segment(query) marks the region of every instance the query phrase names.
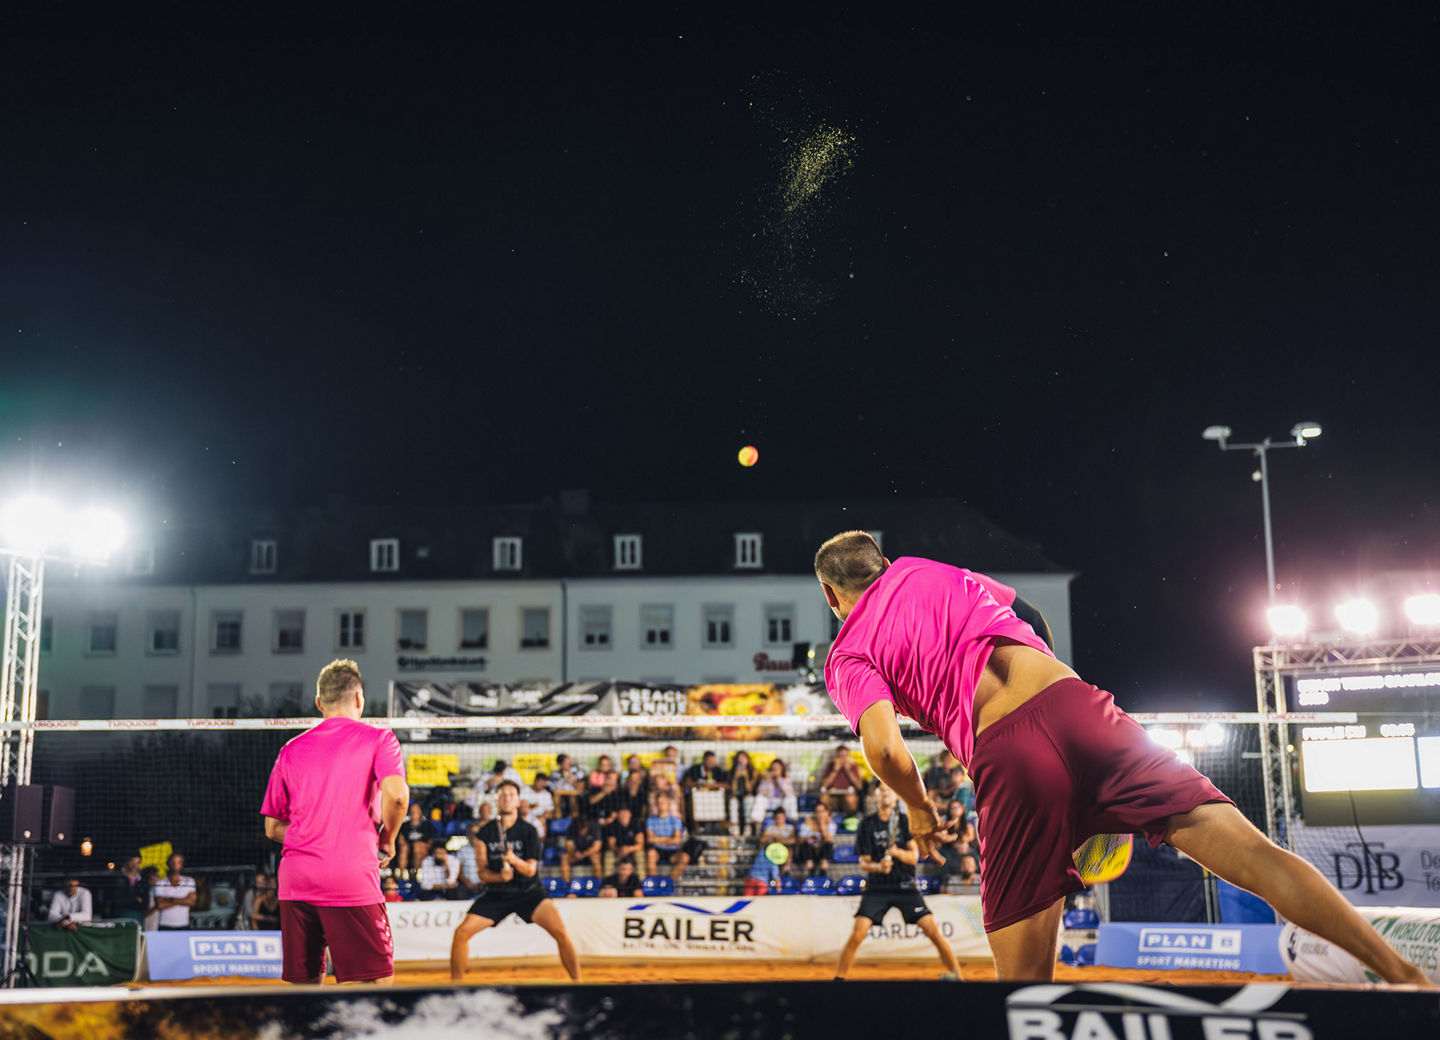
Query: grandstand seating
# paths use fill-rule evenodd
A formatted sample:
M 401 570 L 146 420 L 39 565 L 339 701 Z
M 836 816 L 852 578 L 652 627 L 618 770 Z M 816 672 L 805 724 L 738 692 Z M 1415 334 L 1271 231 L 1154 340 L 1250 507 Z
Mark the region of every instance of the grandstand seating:
M 569 894 L 581 897 L 594 897 L 598 895 L 601 886 L 600 879 L 593 877 L 576 877 L 571 880 L 569 888 Z
M 866 879 L 862 875 L 853 874 L 840 877 L 836 887 L 836 895 L 857 895 L 864 891 Z
M 835 881 L 826 875 L 806 877 L 801 884 L 800 893 L 810 895 L 830 895 L 835 893 Z
M 833 863 L 858 864 L 859 856 L 853 841 L 842 841 L 836 840 L 834 847 Z
M 666 876 L 658 875 L 646 876 L 642 881 L 642 892 L 648 896 L 666 896 L 674 894 L 675 888 L 673 880 Z
M 548 896 L 558 898 L 563 897 L 568 894 L 568 889 L 562 878 L 552 876 L 543 878 L 542 883 Z

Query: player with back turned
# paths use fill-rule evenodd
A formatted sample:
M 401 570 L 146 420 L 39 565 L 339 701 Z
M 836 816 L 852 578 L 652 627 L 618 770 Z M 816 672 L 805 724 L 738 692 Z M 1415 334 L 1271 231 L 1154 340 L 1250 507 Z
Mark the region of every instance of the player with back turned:
M 1101 690 L 1082 681 L 989 588 L 1000 584 L 956 567 L 918 558 L 886 559 L 870 534 L 850 530 L 825 541 L 815 556 L 814 569 L 828 603 L 843 624 L 825 663 L 826 689 L 859 736 L 870 768 L 907 804 L 910 829 L 921 855 L 933 854 L 947 837 L 899 728 L 896 714 L 904 714 L 941 739 L 973 779 L 982 860 L 982 913 L 999 980 L 1053 978 L 1064 897 L 1084 888 L 1071 854 L 1094 834 L 1144 832 L 1151 844 L 1168 843 L 1218 876 L 1263 898 L 1287 920 L 1344 948 L 1390 982 L 1431 985 L 1422 970 L 1400 957 L 1311 864 L 1268 841 L 1208 779 L 1155 742 Z

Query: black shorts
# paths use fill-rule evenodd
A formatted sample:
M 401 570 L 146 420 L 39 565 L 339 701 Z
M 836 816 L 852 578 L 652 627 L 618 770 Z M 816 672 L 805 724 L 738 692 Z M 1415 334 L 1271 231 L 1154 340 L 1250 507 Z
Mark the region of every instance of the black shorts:
M 497 924 L 510 914 L 514 914 L 527 923 L 531 923 L 536 908 L 549 897 L 543 888 L 539 887 L 534 889 L 514 894 L 504 894 L 489 892 L 482 893 L 470 906 L 468 914 L 485 918 Z
M 896 891 L 867 891 L 863 893 L 855 917 L 869 918 L 877 926 L 892 907 L 899 910 L 906 924 L 914 924 L 932 913 L 919 892 L 914 890 L 909 891 L 900 890 Z

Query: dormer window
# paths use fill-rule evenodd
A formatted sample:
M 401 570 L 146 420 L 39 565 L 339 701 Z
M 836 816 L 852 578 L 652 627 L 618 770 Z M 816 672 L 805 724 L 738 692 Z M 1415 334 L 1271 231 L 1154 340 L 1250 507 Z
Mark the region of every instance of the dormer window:
M 394 572 L 399 570 L 399 544 L 398 539 L 392 538 L 374 539 L 370 541 L 370 568 L 372 572 Z
M 616 570 L 640 570 L 642 565 L 641 544 L 641 536 L 637 534 L 623 534 L 614 536 L 614 565 Z
M 745 569 L 761 568 L 762 564 L 762 535 L 758 533 L 735 533 L 735 567 Z
M 276 572 L 277 545 L 276 540 L 251 540 L 250 565 L 250 574 L 271 574 Z
M 495 571 L 519 571 L 522 567 L 522 539 L 518 537 L 495 537 L 493 541 L 493 566 Z

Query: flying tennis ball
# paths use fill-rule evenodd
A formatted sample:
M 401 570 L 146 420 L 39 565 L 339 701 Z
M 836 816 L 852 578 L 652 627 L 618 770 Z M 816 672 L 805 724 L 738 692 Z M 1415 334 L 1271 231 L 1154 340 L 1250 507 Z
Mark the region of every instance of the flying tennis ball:
M 758 451 L 754 446 L 748 445 L 740 449 L 738 456 L 739 463 L 744 467 L 750 467 L 755 465 L 758 460 Z

